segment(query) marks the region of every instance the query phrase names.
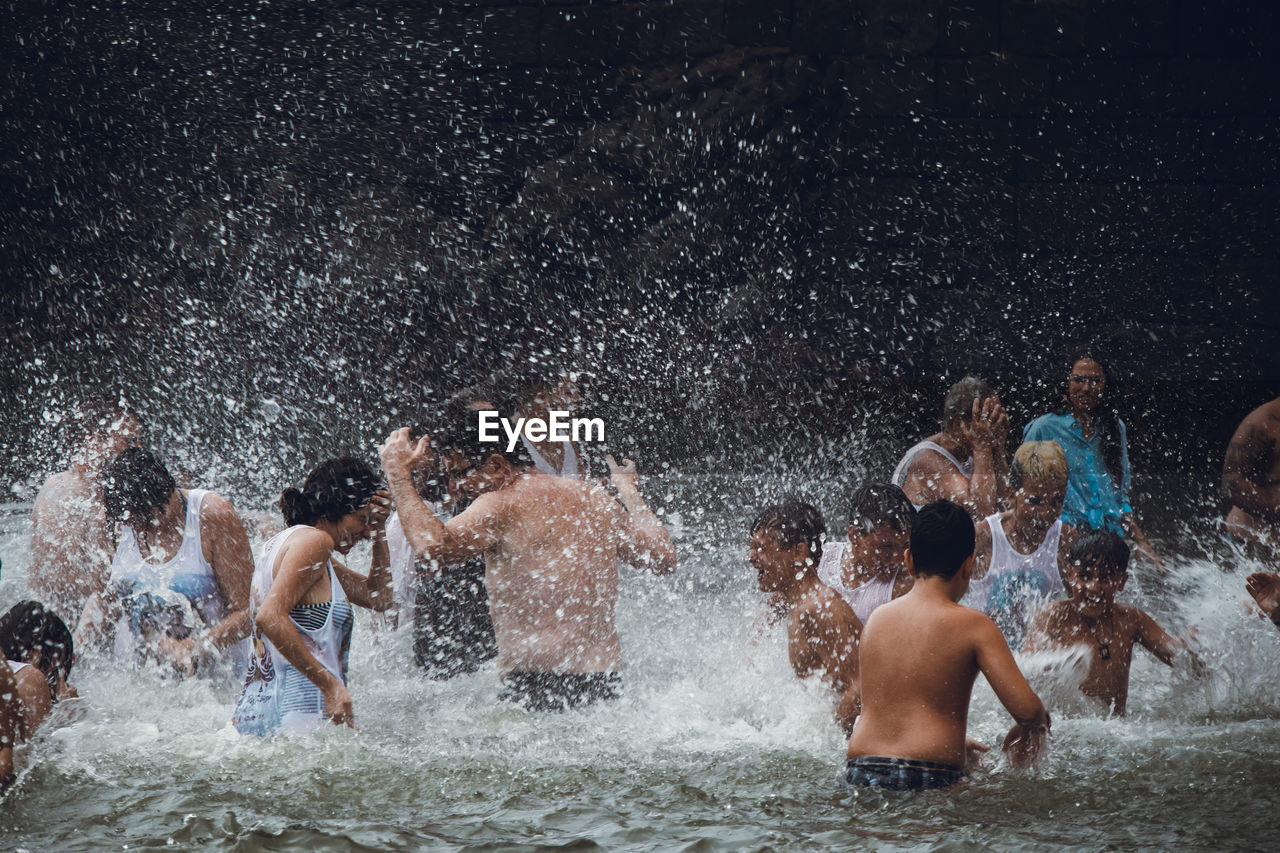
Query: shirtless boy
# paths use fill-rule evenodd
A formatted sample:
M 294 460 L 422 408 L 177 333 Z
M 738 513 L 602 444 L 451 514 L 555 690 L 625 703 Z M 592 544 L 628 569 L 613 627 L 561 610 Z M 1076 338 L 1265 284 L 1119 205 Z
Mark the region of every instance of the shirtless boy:
M 506 688 L 501 696 L 535 710 L 557 710 L 615 697 L 620 684 L 621 646 L 614 620 L 619 561 L 663 575 L 674 571 L 677 557 L 670 537 L 637 490 L 634 462 L 609 462 L 617 501 L 597 484 L 543 474 L 533 469 L 521 448 L 506 454 L 503 444 L 477 442 L 477 423 L 470 421 L 437 441 L 439 451 L 456 450 L 476 465 L 457 483 L 460 490 L 477 496 L 468 508 L 445 523 L 434 515 L 415 490 L 411 474 L 430 444 L 429 437 L 412 443 L 407 428 L 394 432 L 381 447 L 381 457 L 406 537 L 416 557 L 446 568 L 483 553 L 486 567 L 485 579 L 498 647 L 497 666 Z
M 1076 528 L 1059 520 L 1068 486 L 1068 462 L 1061 448 L 1053 441 L 1024 442 L 1015 453 L 1010 473 L 1012 493 L 1009 510 L 993 514 L 976 526 L 975 571 L 964 603 L 991 615 L 1013 648 L 1019 648 L 1042 603 L 1063 591 L 1062 569 L 1068 565 L 1066 555 L 1077 534 Z
M 1049 715 L 1022 675 L 1000 631 L 987 615 L 958 604 L 968 587 L 974 561 L 974 525 L 965 509 L 949 501 L 937 501 L 919 510 L 913 525 L 905 566 L 916 580 L 909 593 L 876 609 L 866 625 L 861 639 L 860 662 L 862 712 L 848 745 L 847 783 L 899 790 L 946 787 L 959 782 L 965 772 L 967 715 L 972 687 L 980 671 L 1015 721 L 1004 742 L 1004 751 L 1016 766 L 1032 763 L 1042 751 L 1049 728 Z
M 1226 452 L 1223 469 L 1223 497 L 1232 504 L 1225 521 L 1229 532 L 1253 546 L 1267 556 L 1280 555 L 1280 397 L 1252 411 L 1241 423 L 1232 437 Z
M 31 563 L 27 585 L 38 598 L 51 605 L 63 619 L 74 624 L 89 596 L 104 589 L 113 548 L 108 532 L 100 491 L 100 474 L 107 461 L 120 452 L 137 444 L 141 430 L 140 420 L 115 399 L 85 401 L 71 422 L 79 445 L 71 459 L 68 469 L 51 475 L 39 491 L 32 509 Z
M 901 488 L 916 507 L 941 499 L 956 502 L 967 508 L 975 518 L 982 519 L 995 512 L 1008 491 L 1008 466 L 1005 447 L 1009 428 L 1008 418 L 993 389 L 982 379 L 967 375 L 950 388 L 944 400 L 942 430 L 910 448 L 894 470 L 890 481 Z
M 1085 695 L 1099 700 L 1118 715 L 1123 715 L 1126 710 L 1133 645 L 1138 642 L 1168 666 L 1184 656 L 1194 672 L 1202 670 L 1201 663 L 1186 645 L 1168 634 L 1148 615 L 1137 607 L 1115 603 L 1115 596 L 1125 587 L 1128 577 L 1129 548 L 1119 536 L 1109 531 L 1089 531 L 1081 535 L 1070 549 L 1068 558 L 1071 568 L 1066 578 L 1070 599 L 1052 603 L 1042 611 L 1028 638 L 1026 651 L 1037 651 L 1083 645 L 1088 647 L 1092 656 L 1089 672 L 1080 688 Z
M 852 610 L 838 594 L 818 579 L 816 568 L 822 556 L 822 539 L 826 527 L 817 508 L 795 499 L 765 508 L 752 523 L 749 562 L 757 574 L 758 587 L 763 592 L 775 594 L 786 617 L 789 659 L 795 673 L 801 680 L 817 673 L 840 696 L 836 717 L 847 734 L 851 729 L 859 708 L 857 644 L 862 627 Z

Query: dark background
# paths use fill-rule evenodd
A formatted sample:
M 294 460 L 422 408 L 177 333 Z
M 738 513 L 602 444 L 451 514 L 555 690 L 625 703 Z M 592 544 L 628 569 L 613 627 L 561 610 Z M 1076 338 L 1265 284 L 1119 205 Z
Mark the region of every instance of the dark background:
M 1118 404 L 1130 427 L 1140 506 L 1159 516 L 1214 512 L 1221 451 L 1239 418 L 1280 391 L 1278 4 L 1267 2 L 763 2 L 280 2 L 268 3 L 0 3 L 0 277 L 4 284 L 0 469 L 18 497 L 60 461 L 60 418 L 82 394 L 123 390 L 150 421 L 155 442 L 197 475 L 258 496 L 273 494 L 325 454 L 354 448 L 371 456 L 373 441 L 461 385 L 515 366 L 566 364 L 594 370 L 593 403 L 610 420 L 610 443 L 655 464 L 798 464 L 886 475 L 897 453 L 936 423 L 942 390 L 969 369 L 998 384 L 1018 428 L 1056 396 L 1067 339 L 1090 336 L 1110 347 Z

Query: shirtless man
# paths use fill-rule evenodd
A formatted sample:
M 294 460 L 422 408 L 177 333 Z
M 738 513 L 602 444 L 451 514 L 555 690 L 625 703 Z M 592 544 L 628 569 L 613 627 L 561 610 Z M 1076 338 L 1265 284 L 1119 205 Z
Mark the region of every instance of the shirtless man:
M 51 475 L 38 493 L 32 511 L 31 564 L 27 583 L 33 594 L 54 609 L 66 621 L 74 625 L 89 596 L 104 589 L 112 552 L 99 487 L 99 477 L 106 462 L 122 451 L 137 444 L 141 431 L 140 420 L 115 399 L 86 402 L 73 420 L 80 442 L 68 469 Z
M 951 387 L 944 400 L 942 430 L 910 448 L 894 470 L 891 482 L 901 488 L 917 508 L 935 500 L 949 500 L 964 506 L 976 519 L 984 518 L 997 510 L 1001 499 L 1008 496 L 1008 466 L 1005 449 L 1009 426 L 1008 418 L 997 396 L 986 381 L 967 375 Z
M 551 380 L 538 380 L 526 383 L 516 394 L 513 414 L 519 418 L 549 420 L 551 410 L 566 411 L 574 418 L 583 402 L 577 373 L 566 372 Z M 588 467 L 582 458 L 580 448 L 572 441 L 553 440 L 549 437 L 540 441 L 532 441 L 522 434 L 520 441 L 535 468 L 542 473 L 574 479 L 586 479 L 589 475 Z
M 790 499 L 763 510 L 752 523 L 749 562 L 756 572 L 759 590 L 779 597 L 779 609 L 786 615 L 789 659 L 795 673 L 801 680 L 817 673 L 840 696 L 836 717 L 846 734 L 851 730 L 859 709 L 857 645 L 862 626 L 852 610 L 838 594 L 818 579 L 816 568 L 822 556 L 822 538 L 826 526 L 817 508 L 795 499 Z
M 913 524 L 905 565 L 916 581 L 909 593 L 876 609 L 868 621 L 861 640 L 860 661 L 862 712 L 848 745 L 847 783 L 900 790 L 945 787 L 960 781 L 965 770 L 967 713 L 973 684 L 980 671 L 1015 720 L 1003 747 L 1012 762 L 1022 766 L 1034 760 L 1043 748 L 1049 728 L 1049 715 L 1022 675 L 1000 631 L 988 616 L 957 604 L 967 590 L 974 562 L 974 526 L 965 509 L 951 502 L 939 501 L 920 509 Z
M 1226 452 L 1223 469 L 1223 497 L 1232 504 L 1226 520 L 1228 531 L 1268 556 L 1280 555 L 1280 397 L 1257 408 L 1243 420 L 1232 437 Z
M 1063 569 L 1069 565 L 1066 556 L 1077 535 L 1076 528 L 1059 520 L 1068 485 L 1068 462 L 1060 447 L 1052 441 L 1026 442 L 1015 452 L 1009 480 L 1012 488 L 1011 509 L 991 515 L 976 527 L 975 567 L 965 603 L 990 615 L 1014 648 L 1020 647 L 1027 630 L 1043 602 L 1063 591 Z
M 1080 535 L 1067 556 L 1073 567 L 1066 577 L 1071 598 L 1052 603 L 1041 611 L 1026 644 L 1028 652 L 1084 645 L 1089 649 L 1091 657 L 1090 669 L 1080 688 L 1084 694 L 1097 700 L 1119 715 L 1125 715 L 1129 686 L 1129 674 L 1134 644 L 1140 644 L 1165 664 L 1172 666 L 1181 659 L 1197 674 L 1203 673 L 1204 666 L 1186 644 L 1170 635 L 1140 608 L 1116 603 L 1114 598 L 1124 587 L 1128 578 L 1129 549 L 1118 535 L 1109 531 L 1091 531 Z
M 519 447 L 507 454 L 502 443 L 479 444 L 477 423 L 470 418 L 452 434 L 439 437 L 439 451 L 457 450 L 475 466 L 459 480 L 459 489 L 477 494 L 469 508 L 443 524 L 417 494 L 410 474 L 428 448 L 429 439 L 411 442 L 406 428 L 393 432 L 379 451 L 409 545 L 417 557 L 444 568 L 483 553 L 486 566 L 485 579 L 498 647 L 498 669 L 506 688 L 501 696 L 535 710 L 559 710 L 615 697 L 620 684 L 621 646 L 614 621 L 619 561 L 663 575 L 675 570 L 676 557 L 671 538 L 638 492 L 634 462 L 608 459 L 617 502 L 598 485 L 537 472 Z

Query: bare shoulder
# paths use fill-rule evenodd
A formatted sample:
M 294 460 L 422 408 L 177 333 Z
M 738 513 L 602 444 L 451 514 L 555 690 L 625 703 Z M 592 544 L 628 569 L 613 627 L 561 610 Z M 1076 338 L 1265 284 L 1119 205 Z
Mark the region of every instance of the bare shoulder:
M 222 496 L 209 491 L 204 497 L 200 506 L 200 515 L 202 520 L 217 523 L 241 522 L 239 516 L 231 502 Z
M 1113 609 L 1115 624 L 1125 632 L 1138 633 L 1145 624 L 1154 624 L 1155 620 L 1139 607 L 1117 603 Z
M 306 563 L 327 561 L 335 546 L 333 540 L 330 535 L 316 528 L 307 527 L 293 533 L 285 544 L 281 557 L 282 562 L 286 557 L 295 562 L 300 560 Z
M 35 501 L 37 506 L 61 499 L 63 495 L 73 490 L 75 480 L 71 471 L 60 471 L 49 476 L 45 481 L 37 494 Z

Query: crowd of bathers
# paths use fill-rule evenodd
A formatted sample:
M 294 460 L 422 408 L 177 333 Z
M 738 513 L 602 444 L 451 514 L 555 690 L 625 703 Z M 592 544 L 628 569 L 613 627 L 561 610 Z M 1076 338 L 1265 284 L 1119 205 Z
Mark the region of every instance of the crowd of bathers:
M 0 772 L 12 779 L 13 746 L 33 733 L 57 701 L 76 694 L 68 679 L 77 657 L 90 654 L 184 679 L 233 669 L 242 685 L 230 723 L 245 736 L 306 732 L 330 723 L 355 726 L 359 701 L 346 688 L 355 607 L 372 609 L 375 630 L 412 632 L 414 664 L 430 679 L 447 679 L 495 664 L 502 699 L 538 712 L 565 711 L 623 695 L 625 658 L 614 620 L 620 564 L 661 575 L 676 570 L 672 537 L 641 494 L 635 462 L 593 458 L 589 446 L 525 434 L 513 441 L 482 441 L 480 412 L 535 419 L 580 408 L 580 376 L 560 370 L 547 376 L 460 390 L 416 426 L 394 430 L 380 446 L 378 465 L 353 457 L 327 459 L 279 496 L 279 517 L 239 513 L 227 499 L 174 472 L 146 445 L 143 422 L 121 399 L 85 400 L 71 420 L 75 449 L 67 469 L 49 477 L 33 505 L 29 599 L 0 616 L 0 643 L 11 665 L 0 672 Z M 968 738 L 965 727 L 972 684 L 981 672 L 1015 721 L 1003 746 L 1012 763 L 1034 762 L 1049 730 L 1049 714 L 1021 673 L 1012 652 L 1070 649 L 1082 659 L 1081 693 L 1108 713 L 1125 714 L 1130 663 L 1135 645 L 1196 678 L 1203 670 L 1192 638 L 1171 635 L 1140 609 L 1117 600 L 1129 577 L 1131 553 L 1153 573 L 1169 571 L 1133 511 L 1126 424 L 1109 404 L 1107 363 L 1095 350 L 1081 349 L 1063 363 L 1061 405 L 1026 424 L 1019 446 L 1009 447 L 1010 423 L 993 388 L 974 376 L 956 382 L 943 399 L 940 431 L 911 446 L 884 480 L 851 485 L 845 538 L 832 536 L 819 508 L 797 497 L 763 508 L 750 525 L 748 562 L 765 597 L 757 629 L 785 626 L 790 663 L 799 678 L 816 677 L 831 688 L 834 718 L 848 734 L 847 781 L 890 789 L 954 785 L 988 747 Z M 1227 449 L 1223 479 L 1228 533 L 1255 554 L 1273 560 L 1280 535 L 1280 399 L 1247 416 Z M 1280 624 L 1280 575 L 1257 571 L 1245 583 L 1256 610 Z M 368 573 L 346 565 L 353 546 L 370 542 Z

